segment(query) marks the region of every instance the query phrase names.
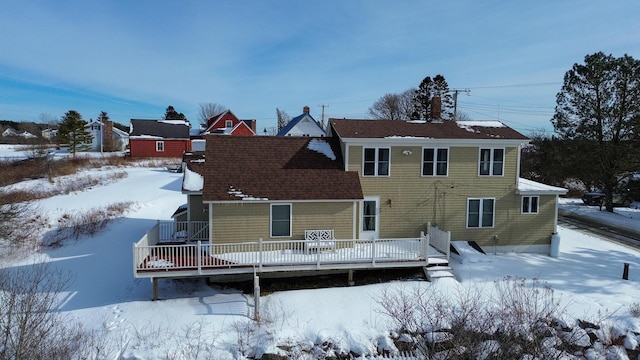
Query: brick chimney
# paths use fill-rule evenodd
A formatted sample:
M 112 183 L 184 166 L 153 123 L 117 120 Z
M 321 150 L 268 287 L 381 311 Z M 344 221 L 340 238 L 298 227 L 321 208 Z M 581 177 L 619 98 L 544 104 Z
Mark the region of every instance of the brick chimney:
M 430 121 L 441 121 L 441 111 L 442 113 L 441 104 L 441 98 L 438 96 L 434 96 L 431 101 Z
M 310 112 L 310 107 L 308 106 L 304 106 L 303 109 L 303 113 L 305 114 L 309 114 Z
M 108 120 L 105 120 L 103 126 L 103 135 L 104 139 L 110 139 L 107 141 L 113 140 L 113 125 L 112 121 Z

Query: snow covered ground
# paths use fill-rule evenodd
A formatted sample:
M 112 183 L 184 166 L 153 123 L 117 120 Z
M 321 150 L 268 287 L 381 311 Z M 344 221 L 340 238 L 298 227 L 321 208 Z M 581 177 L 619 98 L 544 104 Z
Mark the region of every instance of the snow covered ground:
M 212 288 L 203 282 L 160 280 L 160 301 L 151 301 L 152 287 L 150 281 L 133 278 L 132 245 L 159 219 L 168 220 L 175 209 L 186 202 L 186 196 L 180 193 L 182 175 L 159 168 L 105 168 L 89 171 L 96 175 L 126 171 L 128 176 L 84 191 L 51 197 L 37 202 L 37 207 L 50 216 L 52 224 L 63 214 L 104 206 L 117 202 L 130 201 L 135 203 L 125 215 L 111 223 L 106 230 L 92 237 L 67 242 L 64 246 L 35 254 L 25 254 L 23 259 L 4 266 L 29 268 L 36 261 L 49 261 L 52 267 L 66 270 L 74 274 L 74 281 L 64 295 L 59 311 L 79 319 L 89 328 L 105 331 L 119 350 L 120 359 L 160 359 L 176 345 L 165 336 L 169 333 L 176 334 L 195 324 L 203 324 L 216 349 L 216 359 L 240 359 L 237 349 L 244 332 L 240 330 L 249 320 L 254 310 L 253 297 L 232 288 Z M 388 339 L 389 323 L 379 312 L 379 305 L 375 300 L 384 289 L 418 287 L 441 291 L 492 286 L 494 282 L 507 276 L 537 278 L 549 284 L 567 307 L 570 317 L 588 319 L 600 314 L 611 314 L 609 318 L 622 334 L 629 330 L 640 334 L 640 320 L 629 315 L 629 306 L 640 300 L 640 252 L 571 230 L 560 227 L 560 254 L 558 258 L 531 254 L 491 254 L 475 261 L 451 262 L 457 279 L 442 279 L 431 283 L 418 280 L 349 287 L 274 292 L 261 298 L 262 315 L 273 319 L 270 330 L 254 341 L 259 351 L 274 351 L 276 344 L 291 341 L 314 344 L 329 338 L 339 339 L 344 350 L 363 354 L 372 353 L 381 339 Z M 640 209 L 617 209 L 614 215 L 581 205 L 572 200 L 563 200 L 562 208 L 578 209 L 589 216 L 596 216 L 640 230 Z M 46 180 L 33 180 L 20 184 L 22 188 L 50 186 Z M 624 263 L 631 264 L 629 280 L 621 279 Z M 138 341 L 142 336 L 149 340 L 143 344 Z

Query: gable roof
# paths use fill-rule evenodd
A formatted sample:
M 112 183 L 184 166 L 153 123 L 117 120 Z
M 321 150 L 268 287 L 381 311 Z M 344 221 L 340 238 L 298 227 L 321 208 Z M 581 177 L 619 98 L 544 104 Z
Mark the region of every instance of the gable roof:
M 202 173 L 204 177 L 203 202 L 285 201 L 310 200 L 358 200 L 364 198 L 357 172 L 345 172 L 339 145 L 335 140 L 326 138 L 294 137 L 241 137 L 208 135 L 206 139 L 207 144 L 205 166 Z
M 341 138 L 379 138 L 412 138 L 447 139 L 488 139 L 497 140 L 499 139 L 528 141 L 527 137 L 498 121 L 452 121 L 434 122 L 390 120 L 372 120 L 338 119 L 330 118 L 329 123 L 332 131 Z
M 189 139 L 189 127 L 187 122 L 182 120 L 157 120 L 135 119 L 131 119 L 130 137 L 139 136 L 145 136 L 180 139 Z
M 304 112 L 304 113 L 290 120 L 285 127 L 282 128 L 277 134 L 277 136 L 284 136 L 288 135 L 291 130 L 306 118 L 311 122 L 317 126 L 318 133 L 324 134 L 325 130 L 321 126 L 308 112 Z

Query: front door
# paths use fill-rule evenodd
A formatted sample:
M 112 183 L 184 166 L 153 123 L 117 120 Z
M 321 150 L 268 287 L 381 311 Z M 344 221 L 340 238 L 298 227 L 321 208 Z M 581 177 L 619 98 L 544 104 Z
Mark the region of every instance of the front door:
M 377 239 L 379 236 L 379 211 L 380 207 L 379 202 L 379 197 L 365 197 L 360 206 L 360 230 L 359 239 Z

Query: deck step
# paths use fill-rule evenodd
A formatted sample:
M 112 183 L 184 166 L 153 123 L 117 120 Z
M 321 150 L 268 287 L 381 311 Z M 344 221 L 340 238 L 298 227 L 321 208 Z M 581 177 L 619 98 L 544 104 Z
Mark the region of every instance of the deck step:
M 455 278 L 455 274 L 454 276 L 453 269 L 449 266 L 433 266 L 431 267 L 427 267 L 423 268 L 426 277 L 428 281 L 431 281 L 442 278 Z

